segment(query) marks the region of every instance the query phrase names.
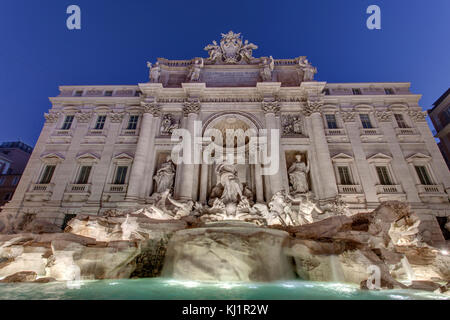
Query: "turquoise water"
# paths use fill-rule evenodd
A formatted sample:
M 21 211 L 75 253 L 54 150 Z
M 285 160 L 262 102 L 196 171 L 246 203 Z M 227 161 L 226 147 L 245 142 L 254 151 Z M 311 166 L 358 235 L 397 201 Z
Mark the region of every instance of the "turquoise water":
M 450 297 L 428 292 L 408 290 L 362 291 L 356 286 L 339 283 L 327 283 L 303 281 L 288 281 L 268 283 L 236 283 L 183 281 L 159 278 L 141 279 L 99 280 L 75 282 L 57 282 L 42 284 L 32 283 L 0 284 L 0 299 L 4 300 L 21 299 L 31 300 L 36 299 L 95 300 L 118 299 L 148 299 L 152 300 L 169 299 L 190 299 L 194 300 L 201 299 L 238 299 L 247 300 L 258 299 L 267 300 L 271 299 L 276 300 L 341 299 L 355 299 L 362 300 L 373 299 L 406 300 L 429 299 L 450 299 Z

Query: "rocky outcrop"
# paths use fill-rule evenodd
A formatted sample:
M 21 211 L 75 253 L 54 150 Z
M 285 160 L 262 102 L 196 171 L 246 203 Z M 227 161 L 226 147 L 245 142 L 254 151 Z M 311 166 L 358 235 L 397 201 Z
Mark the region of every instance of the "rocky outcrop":
M 227 281 L 270 281 L 294 278 L 292 266 L 288 258 L 284 253 L 283 246 L 288 237 L 286 232 L 257 227 L 249 223 L 237 222 L 228 222 L 226 223 L 212 223 L 202 228 L 179 231 L 174 234 L 170 240 L 163 272 L 163 276 L 181 279 Z

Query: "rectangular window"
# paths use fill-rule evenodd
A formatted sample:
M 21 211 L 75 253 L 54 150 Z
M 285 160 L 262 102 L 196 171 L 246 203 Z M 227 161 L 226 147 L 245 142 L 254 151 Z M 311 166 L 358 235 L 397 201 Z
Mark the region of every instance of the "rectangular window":
M 330 90 L 327 88 L 323 89 L 324 96 L 325 95 L 330 95 Z
M 394 94 L 394 90 L 391 88 L 385 88 L 384 90 L 386 95 L 392 95 Z
M 89 177 L 91 170 L 92 167 L 90 166 L 82 166 L 80 170 L 78 178 L 76 183 L 79 184 L 87 184 L 88 182 Z
M 351 185 L 353 184 L 350 176 L 350 172 L 348 167 L 346 166 L 339 166 L 338 169 L 340 180 L 341 185 Z
M 361 94 L 361 89 L 357 88 L 354 88 L 352 89 L 353 95 L 361 95 L 362 93 Z
M 434 183 L 432 183 L 425 166 L 415 166 L 415 169 L 422 185 L 431 185 Z
M 327 127 L 330 129 L 334 129 L 338 128 L 336 118 L 334 114 L 327 114 L 325 115 L 327 123 Z
M 398 125 L 399 128 L 408 128 L 408 125 L 406 123 L 402 114 L 394 114 L 394 116 Z
M 138 91 L 135 91 L 135 95 L 133 96 L 139 97 L 140 96 L 142 92 L 140 90 L 136 90 Z
M 376 169 L 380 182 L 381 185 L 392 185 L 392 182 L 389 175 L 388 170 L 386 166 L 377 166 Z
M 105 94 L 103 95 L 108 96 L 112 96 L 113 92 L 114 91 L 105 91 Z
M 56 166 L 54 165 L 47 165 L 45 168 L 40 180 L 39 184 L 49 184 L 51 180 L 55 170 Z
M 99 116 L 98 116 L 95 127 L 96 130 L 101 130 L 105 127 L 104 126 L 106 119 L 106 115 L 101 115 Z
M 76 91 L 75 94 L 75 96 L 79 97 L 83 95 L 83 91 Z
M 135 130 L 137 127 L 138 120 L 139 116 L 137 115 L 131 115 L 129 118 L 127 129 L 130 130 Z
M 65 130 L 69 130 L 71 127 L 74 117 L 73 115 L 68 115 L 67 117 L 66 115 L 62 128 L 60 129 Z
M 118 166 L 116 172 L 115 178 L 114 180 L 114 184 L 125 184 L 126 178 L 126 176 L 128 168 L 127 166 Z
M 368 114 L 360 114 L 360 117 L 362 125 L 363 128 L 368 129 L 373 128 Z

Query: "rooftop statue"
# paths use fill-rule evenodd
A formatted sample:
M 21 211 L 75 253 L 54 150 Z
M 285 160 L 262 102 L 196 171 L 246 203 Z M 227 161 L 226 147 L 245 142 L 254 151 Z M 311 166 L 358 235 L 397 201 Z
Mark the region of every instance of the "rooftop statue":
M 156 62 L 153 66 L 151 62 L 147 62 L 147 66 L 149 69 L 149 76 L 150 82 L 154 83 L 158 83 L 160 79 L 161 71 L 160 65 L 159 62 Z
M 258 48 L 255 44 L 249 43 L 247 39 L 243 43 L 240 33 L 235 33 L 232 31 L 230 31 L 226 34 L 222 34 L 222 38 L 219 46 L 215 40 L 210 44 L 205 47 L 204 50 L 209 52 L 209 57 L 206 62 L 213 64 L 219 62 L 230 64 L 234 64 L 243 61 L 250 63 L 254 59 L 252 56 L 252 51 Z

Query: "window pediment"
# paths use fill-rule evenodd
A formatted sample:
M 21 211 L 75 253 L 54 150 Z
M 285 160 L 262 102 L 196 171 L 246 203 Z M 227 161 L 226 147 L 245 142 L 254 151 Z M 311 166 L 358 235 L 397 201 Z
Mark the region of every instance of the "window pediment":
M 100 157 L 94 153 L 90 152 L 85 152 L 78 154 L 76 158 L 78 162 L 88 163 L 97 162 L 100 160 Z
M 350 162 L 354 160 L 355 159 L 351 156 L 345 153 L 339 153 L 331 158 L 333 162 Z
M 377 153 L 368 158 L 367 159 L 369 163 L 378 162 L 383 163 L 387 163 L 391 161 L 392 159 L 392 157 L 386 154 L 382 153 Z
M 131 155 L 125 152 L 120 152 L 122 153 L 119 153 L 113 157 L 113 162 L 129 163 L 133 161 L 134 157 Z
M 43 162 L 48 163 L 57 163 L 61 162 L 65 160 L 65 158 L 62 154 L 54 152 L 49 152 L 51 153 L 45 153 L 40 156 L 40 158 Z
M 406 161 L 409 163 L 418 162 L 427 162 L 431 161 L 432 157 L 430 156 L 419 152 L 412 155 L 407 158 L 406 157 Z

